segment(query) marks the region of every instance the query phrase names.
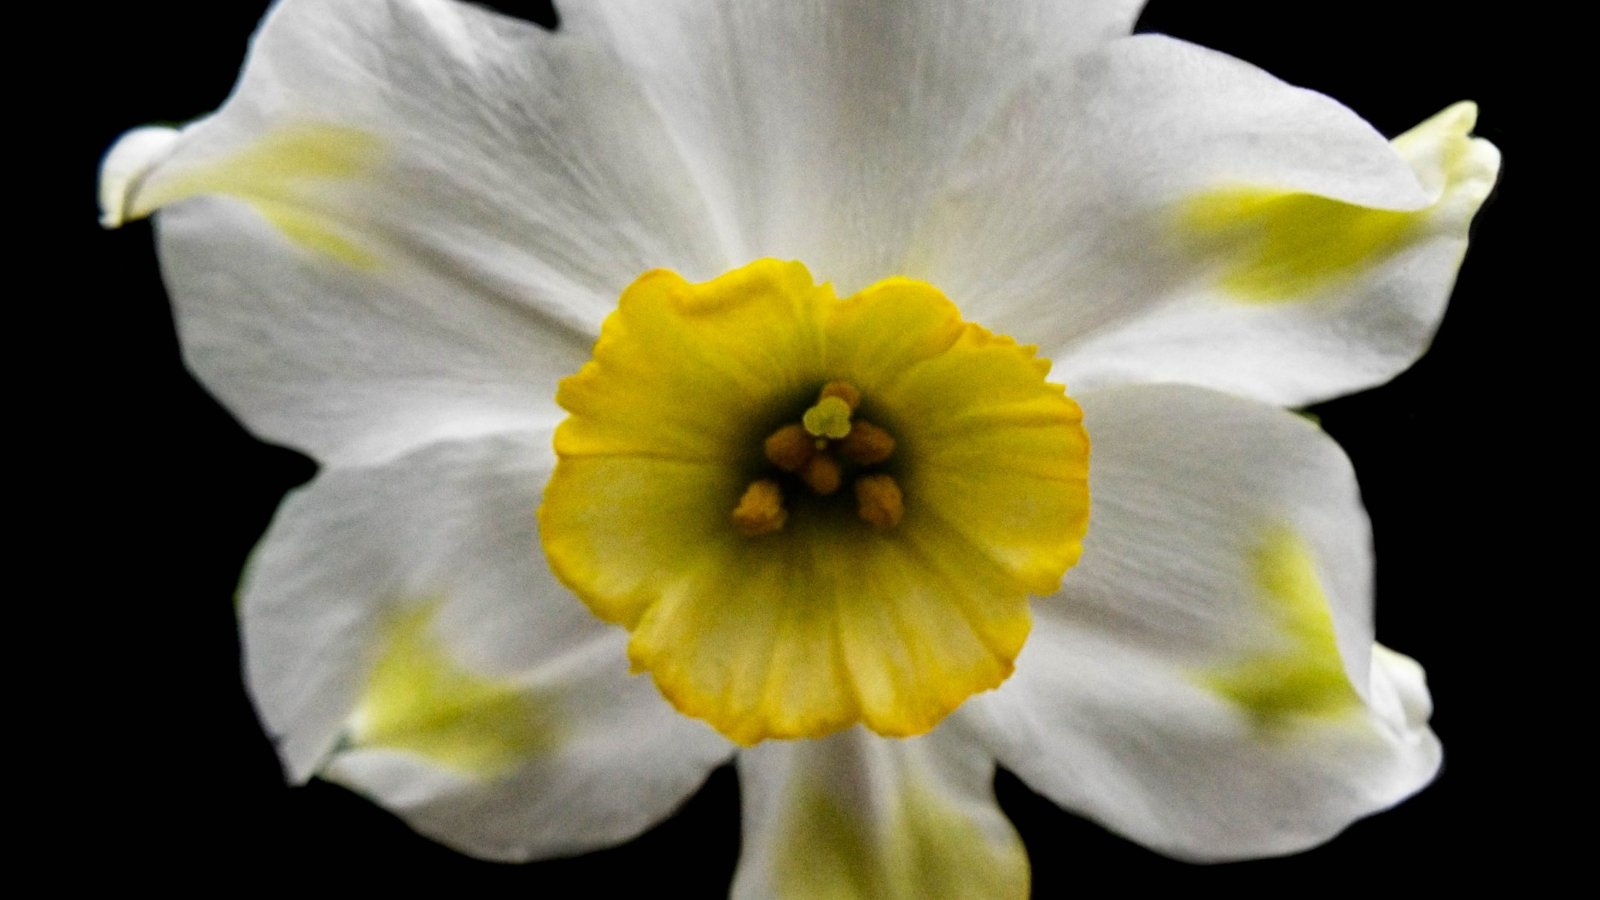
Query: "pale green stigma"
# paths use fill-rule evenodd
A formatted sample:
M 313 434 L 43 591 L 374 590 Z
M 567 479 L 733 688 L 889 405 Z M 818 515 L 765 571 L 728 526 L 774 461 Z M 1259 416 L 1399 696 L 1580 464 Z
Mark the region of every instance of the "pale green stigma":
M 846 437 L 851 431 L 851 405 L 839 396 L 829 395 L 822 398 L 802 415 L 802 424 L 806 432 L 815 437 L 837 440 Z

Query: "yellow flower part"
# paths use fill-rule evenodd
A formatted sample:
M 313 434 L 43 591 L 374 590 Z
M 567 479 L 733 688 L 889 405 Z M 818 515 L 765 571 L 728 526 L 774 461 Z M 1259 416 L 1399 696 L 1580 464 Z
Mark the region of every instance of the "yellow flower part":
M 230 196 L 248 203 L 290 241 L 307 250 L 325 255 L 357 268 L 373 268 L 379 260 L 347 224 L 306 204 L 306 198 L 327 192 L 330 187 L 369 176 L 384 156 L 384 146 L 377 136 L 360 128 L 309 121 L 283 124 L 226 155 L 153 182 L 121 171 L 103 187 L 104 223 L 111 226 L 150 215 L 154 210 L 184 199 L 207 194 Z M 165 145 L 174 139 L 170 131 L 151 128 L 141 133 L 141 143 L 148 147 Z M 122 162 L 114 157 L 107 166 Z
M 370 672 L 364 693 L 351 723 L 352 738 L 357 745 L 386 747 L 423 756 L 446 768 L 477 777 L 491 777 L 550 750 L 559 742 L 552 709 L 521 686 L 470 672 L 451 659 L 441 642 L 429 632 L 437 603 L 426 603 L 398 616 L 388 625 L 384 649 Z
M 877 822 L 864 822 L 860 809 L 843 806 L 840 798 L 824 786 L 801 784 L 790 804 L 785 839 L 774 867 L 774 881 L 783 888 L 782 897 L 798 900 L 833 900 L 837 898 L 884 898 L 888 900 L 918 900 L 941 897 L 1028 898 L 1031 872 L 1020 839 L 1000 844 L 940 796 L 915 782 L 897 784 L 887 816 Z
M 1222 267 L 1220 286 L 1237 299 L 1258 304 L 1309 298 L 1327 288 L 1364 275 L 1377 263 L 1410 247 L 1427 229 L 1442 227 L 1462 229 L 1489 193 L 1498 157 L 1484 141 L 1470 137 L 1478 113 L 1473 103 L 1456 104 L 1394 139 L 1395 151 L 1413 163 L 1435 198 L 1429 206 L 1412 210 L 1376 209 L 1315 195 L 1260 187 L 1223 188 L 1194 197 L 1183 207 L 1184 226 L 1200 240 L 1233 247 L 1234 256 Z
M 1281 636 L 1281 646 L 1211 673 L 1205 680 L 1216 692 L 1238 704 L 1262 725 L 1280 724 L 1292 715 L 1330 717 L 1360 710 L 1360 698 L 1350 683 L 1339 652 L 1328 598 L 1316 573 L 1316 561 L 1306 541 L 1287 526 L 1271 529 L 1254 550 L 1252 561 L 1258 591 Z
M 663 270 L 648 272 L 627 289 L 603 327 L 591 363 L 561 383 L 556 399 L 570 415 L 554 434 L 558 462 L 540 508 L 542 543 L 554 571 L 600 617 L 631 629 L 630 658 L 682 712 L 705 719 L 734 741 L 821 736 L 858 723 L 893 737 L 925 733 L 968 697 L 1003 682 L 1031 627 L 1026 596 L 1052 592 L 1078 556 L 1088 519 L 1088 441 L 1077 404 L 1045 379 L 1049 367 L 1032 349 L 962 320 L 955 305 L 929 284 L 892 277 L 841 301 L 800 263 L 762 260 L 699 285 Z

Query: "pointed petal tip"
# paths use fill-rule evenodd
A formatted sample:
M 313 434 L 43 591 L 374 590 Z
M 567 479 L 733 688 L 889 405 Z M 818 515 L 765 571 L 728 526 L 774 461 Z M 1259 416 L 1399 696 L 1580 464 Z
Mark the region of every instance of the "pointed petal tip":
M 136 197 L 147 175 L 168 156 L 179 135 L 176 129 L 163 126 L 147 126 L 134 129 L 122 135 L 107 153 L 101 164 L 99 198 L 101 210 L 100 223 L 104 228 L 113 229 L 148 215 L 154 210 L 139 206 Z
M 1479 111 L 1477 104 L 1470 100 L 1463 100 L 1452 104 L 1434 116 L 1433 120 L 1445 125 L 1451 130 L 1463 135 L 1469 133 L 1475 127 Z
M 1393 145 L 1411 166 L 1436 203 L 1444 194 L 1454 194 L 1465 202 L 1467 221 L 1491 191 L 1499 173 L 1501 158 L 1499 150 L 1489 140 L 1472 134 L 1477 123 L 1479 108 L 1474 101 L 1461 101 L 1451 105 L 1394 139 Z

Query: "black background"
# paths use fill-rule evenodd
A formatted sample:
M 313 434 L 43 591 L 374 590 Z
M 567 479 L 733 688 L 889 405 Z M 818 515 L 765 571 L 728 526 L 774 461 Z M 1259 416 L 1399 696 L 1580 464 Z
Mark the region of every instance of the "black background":
M 312 476 L 309 460 L 250 439 L 182 368 L 146 222 L 106 234 L 96 230 L 93 188 L 99 156 L 124 129 L 153 121 L 180 121 L 210 112 L 226 97 L 264 3 L 122 4 L 77 27 L 93 93 L 69 98 L 78 112 L 69 148 L 72 241 L 89 249 L 50 308 L 67 334 L 91 334 L 88 349 L 67 345 L 64 366 L 88 368 L 93 391 L 43 397 L 70 444 L 59 456 L 77 475 L 57 532 L 81 555 L 63 573 L 86 594 L 61 604 L 60 643 L 71 675 L 55 705 L 48 778 L 55 793 L 42 828 L 77 861 L 140 882 L 199 883 L 211 872 L 351 875 L 364 881 L 443 874 L 453 885 L 563 894 L 563 876 L 602 896 L 646 882 L 709 898 L 726 892 L 738 851 L 737 779 L 725 768 L 675 817 L 625 846 L 574 859 L 510 867 L 469 860 L 418 837 L 384 811 L 326 783 L 288 790 L 241 687 L 231 601 L 238 571 L 286 489 Z M 1516 393 L 1522 338 L 1506 320 L 1513 265 L 1529 265 L 1521 190 L 1528 165 L 1512 60 L 1520 43 L 1502 22 L 1462 20 L 1453 3 L 1198 3 L 1155 0 L 1139 25 L 1232 53 L 1290 81 L 1331 94 L 1392 136 L 1458 99 L 1475 99 L 1483 109 L 1478 130 L 1507 154 L 1501 185 L 1478 223 L 1455 296 L 1432 352 L 1390 385 L 1317 407 L 1324 426 L 1353 458 L 1376 529 L 1379 637 L 1427 666 L 1447 761 L 1438 782 L 1399 808 L 1356 824 L 1329 845 L 1285 859 L 1200 868 L 1166 860 L 1058 809 L 1002 773 L 999 796 L 1030 847 L 1037 896 L 1062 896 L 1114 878 L 1118 887 L 1191 882 L 1212 886 L 1271 885 L 1294 892 L 1331 879 L 1417 877 L 1452 868 L 1487 869 L 1515 862 L 1541 837 L 1513 754 L 1529 715 L 1506 685 L 1525 643 L 1505 586 L 1512 559 L 1503 532 L 1515 501 L 1496 472 L 1506 441 L 1506 400 Z M 539 19 L 540 4 L 501 3 L 500 8 Z M 74 569 L 110 572 L 105 584 Z

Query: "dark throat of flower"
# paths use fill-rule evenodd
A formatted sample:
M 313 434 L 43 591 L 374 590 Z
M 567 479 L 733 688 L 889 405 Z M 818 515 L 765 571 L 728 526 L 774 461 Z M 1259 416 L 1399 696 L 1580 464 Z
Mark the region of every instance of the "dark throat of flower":
M 894 529 L 903 518 L 905 499 L 894 476 L 880 468 L 892 458 L 897 443 L 889 431 L 857 415 L 862 399 L 860 392 L 846 381 L 832 381 L 822 386 L 813 405 L 803 411 L 799 420 L 783 424 L 765 438 L 760 451 L 771 471 L 751 482 L 730 514 L 734 526 L 744 535 L 755 537 L 779 531 L 787 524 L 794 501 L 806 498 L 832 498 L 849 483 L 858 519 L 879 530 Z

